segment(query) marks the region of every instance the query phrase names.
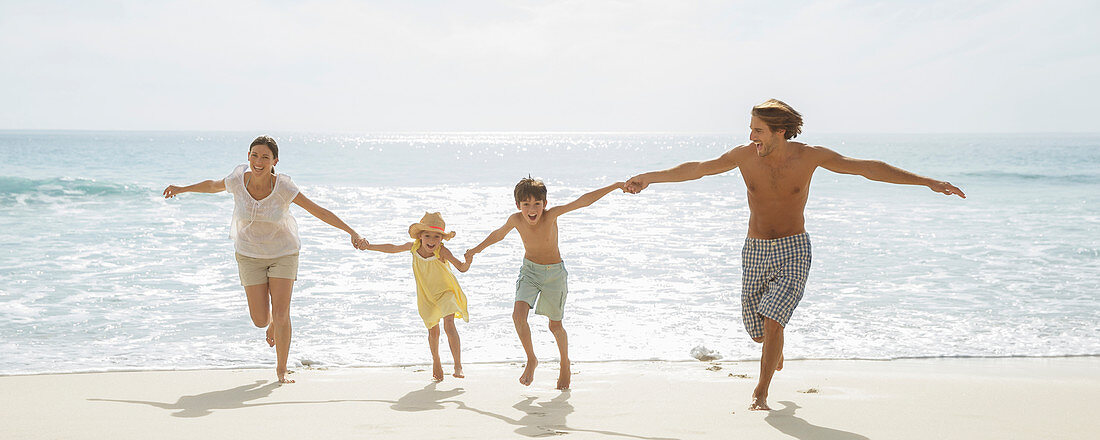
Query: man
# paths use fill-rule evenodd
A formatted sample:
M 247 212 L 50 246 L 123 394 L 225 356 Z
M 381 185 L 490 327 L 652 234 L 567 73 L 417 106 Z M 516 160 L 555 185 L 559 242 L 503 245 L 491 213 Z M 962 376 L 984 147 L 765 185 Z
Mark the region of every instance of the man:
M 811 260 L 810 243 L 805 228 L 804 210 L 813 173 L 819 167 L 838 173 L 859 175 L 872 180 L 898 184 L 921 185 L 943 194 L 966 197 L 962 191 L 949 183 L 920 176 L 879 161 L 848 158 L 824 147 L 790 141 L 801 132 L 802 116 L 786 103 L 773 99 L 753 108 L 750 129 L 750 143 L 736 147 L 716 159 L 702 162 L 687 162 L 670 169 L 640 174 L 630 179 L 624 187 L 627 192 L 638 193 L 652 183 L 689 181 L 739 168 L 747 187 L 747 198 L 750 211 L 748 234 L 742 253 L 742 314 L 746 329 L 755 342 L 763 343 L 759 382 L 753 393 L 750 410 L 769 410 L 766 400 L 773 373 L 783 367 L 783 330 L 802 296 Z

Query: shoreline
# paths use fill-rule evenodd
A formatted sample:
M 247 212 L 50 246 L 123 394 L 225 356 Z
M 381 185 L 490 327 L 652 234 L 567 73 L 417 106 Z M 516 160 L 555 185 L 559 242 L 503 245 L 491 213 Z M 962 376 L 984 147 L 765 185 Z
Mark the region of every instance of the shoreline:
M 997 356 L 975 355 L 911 356 L 887 358 L 789 358 L 784 361 L 844 362 L 848 361 L 871 362 L 884 362 L 918 360 L 958 360 L 974 359 L 978 360 L 1015 359 L 1051 359 L 1100 358 L 1100 354 L 1072 354 L 1068 355 L 1003 355 Z M 180 369 L 162 368 L 144 368 L 140 367 L 115 369 L 43 372 L 0 373 L 0 378 L 11 377 L 116 373 L 165 372 L 260 370 L 274 367 L 262 365 L 242 365 L 238 366 L 184 368 Z M 702 360 L 690 359 L 667 360 L 654 358 L 652 359 L 622 359 L 573 361 L 571 365 L 620 363 L 639 363 L 652 362 L 676 364 L 759 363 L 759 358 Z M 430 367 L 431 363 L 416 363 L 373 365 L 332 365 L 313 361 L 310 366 L 304 366 L 299 359 L 296 364 L 288 367 L 291 371 L 300 370 L 373 369 L 394 368 Z M 524 363 L 521 359 L 474 362 L 464 362 L 463 366 L 476 365 L 494 365 Z M 559 362 L 557 358 L 540 359 L 540 365 Z
M 1093 417 L 1100 388 L 1100 356 L 1022 358 L 945 358 L 884 361 L 866 360 L 789 360 L 773 381 L 769 399 L 773 412 L 746 410 L 759 367 L 757 361 L 618 361 L 573 363 L 573 390 L 556 391 L 557 362 L 543 360 L 531 388 L 517 384 L 522 362 L 464 364 L 465 380 L 447 376 L 442 383 L 430 382 L 430 366 L 376 367 L 295 368 L 295 384 L 278 385 L 272 369 L 233 369 L 44 374 L 0 377 L 6 423 L 0 426 L 0 436 L 7 438 L 181 438 L 224 438 L 230 433 L 311 438 L 520 438 L 567 434 L 572 438 L 790 438 L 858 439 L 867 438 L 1086 438 L 1100 436 L 1100 421 Z

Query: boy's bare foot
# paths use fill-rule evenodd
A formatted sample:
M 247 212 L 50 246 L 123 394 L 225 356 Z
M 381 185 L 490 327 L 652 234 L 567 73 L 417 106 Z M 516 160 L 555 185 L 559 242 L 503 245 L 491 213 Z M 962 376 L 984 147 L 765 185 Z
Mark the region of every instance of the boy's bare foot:
M 534 359 L 529 359 L 526 364 L 525 369 L 519 380 L 520 383 L 528 387 L 533 381 L 533 376 L 535 368 L 539 362 Z
M 756 411 L 770 411 L 771 409 L 766 402 L 766 395 L 756 395 L 754 392 L 753 400 L 749 407 L 749 410 Z
M 433 363 L 433 373 L 432 373 L 434 381 L 439 382 L 444 380 L 444 372 L 442 367 L 440 363 L 437 361 Z
M 780 371 L 783 369 L 784 359 L 784 355 L 781 353 L 778 363 L 775 369 L 776 371 Z
M 568 361 L 563 361 L 561 365 L 559 376 L 557 383 L 556 389 L 561 390 L 568 390 L 570 385 L 571 377 L 571 373 L 570 366 Z
M 274 330 L 273 325 L 269 325 L 267 328 L 266 333 L 266 341 L 269 345 L 271 347 L 275 347 Z
M 279 383 L 286 384 L 291 383 L 295 383 L 295 381 L 286 377 L 288 373 L 286 369 L 277 369 L 277 374 Z
M 454 369 L 454 373 L 452 375 L 453 377 L 458 378 L 463 378 L 465 377 L 461 366 L 456 365 Z

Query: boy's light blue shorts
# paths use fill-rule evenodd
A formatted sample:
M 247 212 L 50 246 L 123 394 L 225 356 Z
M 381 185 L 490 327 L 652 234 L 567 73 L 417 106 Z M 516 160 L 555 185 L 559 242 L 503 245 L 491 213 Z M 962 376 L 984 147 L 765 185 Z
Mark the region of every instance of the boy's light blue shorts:
M 747 238 L 742 251 L 743 283 L 741 300 L 743 321 L 747 331 L 752 338 L 764 337 L 764 318 L 770 318 L 785 327 L 803 294 L 811 262 L 811 244 L 807 233 L 775 239 L 759 239 Z
M 567 273 L 564 263 L 545 265 L 537 264 L 524 258 L 516 284 L 516 296 L 515 301 L 522 301 L 534 308 L 536 314 L 543 315 L 554 321 L 562 321 L 564 314 L 564 306 L 567 295 Z

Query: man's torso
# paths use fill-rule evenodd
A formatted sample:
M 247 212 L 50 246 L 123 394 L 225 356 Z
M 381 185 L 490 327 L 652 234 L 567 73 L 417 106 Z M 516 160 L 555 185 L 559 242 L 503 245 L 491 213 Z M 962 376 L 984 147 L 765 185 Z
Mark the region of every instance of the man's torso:
M 774 152 L 768 156 L 760 157 L 751 146 L 738 147 L 738 165 L 747 188 L 747 196 L 750 213 L 748 238 L 771 239 L 790 236 L 806 232 L 804 212 L 812 176 L 819 164 L 818 156 L 813 148 L 800 143 L 791 143 L 790 148 L 782 155 L 778 155 Z

